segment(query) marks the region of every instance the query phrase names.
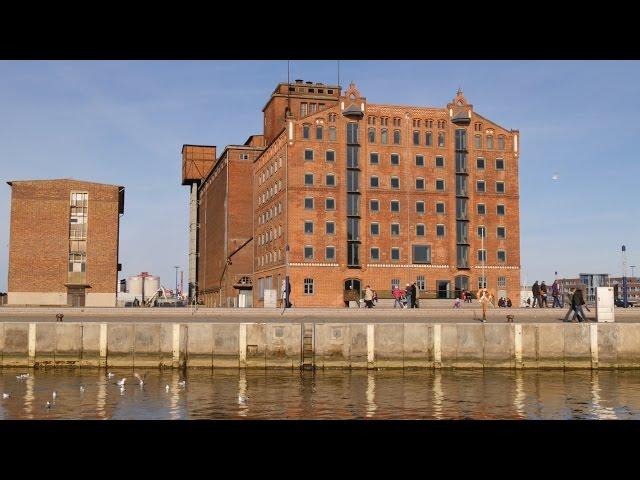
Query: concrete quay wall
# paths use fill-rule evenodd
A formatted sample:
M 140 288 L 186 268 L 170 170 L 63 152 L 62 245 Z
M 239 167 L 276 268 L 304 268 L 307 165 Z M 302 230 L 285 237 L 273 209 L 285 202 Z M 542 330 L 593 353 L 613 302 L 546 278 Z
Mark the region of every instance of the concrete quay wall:
M 304 323 L 115 323 L 0 322 L 0 367 L 103 367 L 176 368 L 189 367 L 212 368 L 300 368 L 313 365 L 317 368 L 356 368 L 360 369 L 399 368 L 640 368 L 640 323 L 548 324 L 396 323 L 311 323 L 313 354 L 302 354 Z

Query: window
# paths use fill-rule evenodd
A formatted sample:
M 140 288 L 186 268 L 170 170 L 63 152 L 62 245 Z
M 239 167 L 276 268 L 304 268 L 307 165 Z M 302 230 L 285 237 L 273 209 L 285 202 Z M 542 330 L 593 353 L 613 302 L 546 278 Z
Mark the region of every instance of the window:
M 381 129 L 381 134 L 380 136 L 381 140 L 381 144 L 388 144 L 388 133 L 387 129 Z
M 335 233 L 335 222 L 331 221 L 327 221 L 325 224 L 325 231 L 327 235 L 334 235 Z
M 431 145 L 432 147 L 432 132 L 426 132 L 425 137 L 425 145 L 430 147 Z
M 359 171 L 349 170 L 347 172 L 347 191 L 350 192 L 358 192 L 359 190 Z
M 398 279 L 392 279 L 391 282 L 391 289 L 393 290 L 397 288 L 399 288 L 400 284 L 400 280 Z
M 484 170 L 485 168 L 485 162 L 484 158 L 477 158 L 477 162 L 476 160 L 478 170 Z
M 445 181 L 442 179 L 437 179 L 436 182 L 436 191 L 444 191 L 445 189 Z
M 478 226 L 477 228 L 477 232 L 478 238 L 486 238 L 486 228 L 483 226 Z
M 371 143 L 375 143 L 375 128 L 369 128 L 368 131 L 368 142 Z
M 370 153 L 370 163 L 375 165 L 379 164 L 379 157 L 378 153 Z
M 322 140 L 323 138 L 323 128 L 321 125 L 317 125 L 319 126 L 316 126 L 316 140 Z
M 307 209 L 313 209 L 314 207 L 314 199 L 311 197 L 306 197 L 304 200 L 304 208 Z
M 310 137 L 310 126 L 308 125 L 303 125 L 303 139 L 309 139 Z M 307 104 L 303 104 L 301 105 L 305 105 Z
M 504 182 L 499 181 L 497 182 L 496 183 L 496 192 L 499 193 L 505 193 L 505 186 Z
M 379 253 L 379 248 L 377 247 L 372 247 L 370 250 L 370 257 L 371 261 L 379 261 L 380 258 Z
M 501 216 L 505 215 L 505 205 L 501 204 L 498 204 L 496 207 L 496 211 L 497 215 L 501 215 Z
M 311 221 L 305 221 L 304 224 L 304 233 L 307 234 L 313 234 L 313 222 Z
M 480 276 L 478 278 L 478 288 L 487 288 L 487 286 L 486 277 Z
M 391 260 L 394 261 L 399 261 L 400 259 L 400 249 L 396 247 L 392 247 L 394 248 L 391 248 Z
M 398 223 L 392 223 L 390 226 L 391 236 L 399 236 L 400 234 L 400 224 Z
M 391 165 L 399 165 L 400 161 L 400 158 L 398 154 L 391 154 L 390 159 Z
M 439 225 L 436 225 L 436 236 L 439 237 L 444 237 L 445 235 L 445 225 L 441 224 L 437 224 Z
M 396 144 L 400 144 L 400 130 L 394 130 L 393 135 L 393 143 Z
M 317 104 L 315 103 L 309 103 L 309 113 L 311 114 L 316 112 L 317 110 Z M 313 91 L 312 89 L 311 92 Z
M 306 185 L 313 185 L 313 174 L 311 173 L 306 173 L 304 177 L 305 186 Z
M 358 144 L 358 124 L 354 122 L 351 122 L 347 124 L 347 144 Z
M 325 179 L 326 181 L 326 185 L 332 187 L 336 185 L 335 180 L 335 175 L 333 174 L 327 174 Z
M 416 286 L 418 290 L 424 291 L 426 288 L 426 283 L 425 276 L 423 275 L 418 275 L 416 281 Z
M 504 250 L 498 250 L 497 253 L 497 259 L 498 263 L 505 263 L 506 261 L 506 251 Z
M 463 152 L 457 152 L 455 153 L 456 163 L 456 173 L 467 173 L 467 153 Z
M 456 260 L 458 268 L 465 268 L 465 269 L 469 268 L 469 245 L 456 245 Z
M 336 128 L 334 127 L 329 127 L 328 131 L 329 133 L 328 137 L 329 141 L 336 141 L 337 136 L 336 133 Z M 331 118 L 331 116 L 329 117 Z M 331 119 L 329 120 L 331 121 Z
M 487 145 L 487 149 L 493 149 L 493 136 L 491 135 L 487 135 L 486 141 Z
M 334 162 L 335 160 L 335 152 L 332 150 L 327 150 L 325 154 L 325 157 L 326 161 L 330 162 Z
M 314 154 L 313 150 L 309 149 L 305 149 L 304 155 L 304 159 L 307 161 L 312 161 L 314 158 Z
M 455 132 L 455 149 L 458 150 L 467 150 L 467 133 L 465 129 L 456 129 Z
M 444 157 L 440 156 L 436 156 L 435 159 L 435 166 L 438 168 L 444 168 Z
M 425 236 L 425 225 L 423 224 L 417 224 L 416 227 L 416 236 Z
M 374 188 L 378 188 L 379 186 L 379 178 L 376 176 L 371 176 L 370 179 L 370 187 Z
M 438 147 L 445 147 L 445 133 L 443 132 L 438 132 Z
M 496 162 L 495 165 L 496 170 L 504 170 L 505 166 L 504 163 L 504 159 L 499 158 L 494 162 Z
M 486 262 L 487 260 L 486 250 L 484 249 L 480 249 L 476 252 L 478 252 L 478 261 L 481 262 Z
M 375 236 L 379 235 L 379 224 L 377 223 L 371 223 L 370 226 L 370 231 L 371 235 Z
M 466 197 L 467 195 L 467 176 L 463 175 L 456 175 L 456 195 Z
M 413 144 L 415 145 L 419 145 L 420 143 L 420 132 L 418 131 L 413 131 Z
M 314 284 L 313 279 L 309 278 L 305 278 L 304 281 L 304 294 L 306 295 L 310 295 L 314 293 Z
M 370 211 L 374 212 L 378 212 L 379 210 L 379 201 L 377 200 L 370 200 Z
M 426 245 L 413 245 L 413 257 L 412 264 L 431 264 L 431 255 L 430 246 Z
M 355 146 L 348 146 L 347 149 L 347 167 L 350 168 L 358 168 L 358 161 L 359 147 Z
M 400 211 L 400 206 L 399 201 L 395 200 L 392 200 L 390 204 L 390 208 L 391 212 L 395 212 L 396 213 Z
M 499 136 L 498 139 L 498 150 L 505 150 L 505 140 L 504 136 Z
M 417 190 L 424 190 L 425 188 L 425 182 L 424 178 L 419 178 L 421 177 L 417 178 L 416 177 L 415 186 Z
M 241 153 L 240 155 L 240 159 L 243 160 L 248 160 L 249 156 L 249 155 L 245 153 Z
M 360 215 L 359 209 L 359 205 L 360 195 L 353 193 L 348 193 L 347 198 L 347 215 Z
M 424 214 L 425 210 L 425 205 L 424 201 L 417 201 L 416 204 L 416 213 L 420 214 Z
M 313 246 L 305 246 L 304 249 L 304 259 L 307 260 L 313 260 L 314 256 Z
M 68 268 L 69 268 L 68 272 L 71 273 L 86 272 L 86 253 L 69 253 L 69 264 Z
M 468 201 L 466 198 L 456 198 L 456 219 L 459 220 L 467 220 L 468 218 L 468 210 L 467 212 L 468 206 L 467 207 Z
M 461 244 L 468 244 L 468 222 L 462 221 L 456 221 L 456 243 Z
M 399 183 L 399 178 L 397 177 L 391 177 L 390 185 L 392 189 L 399 189 L 400 184 Z
M 436 202 L 436 214 L 444 214 L 445 212 L 445 203 L 441 202 Z
M 422 155 L 416 155 L 415 158 L 415 165 L 421 167 L 425 166 L 424 165 L 424 156 Z
M 482 136 L 480 135 L 475 135 L 474 138 L 474 148 L 477 149 L 481 149 L 482 147 Z
M 485 181 L 481 180 L 478 180 L 476 183 L 476 191 L 479 193 L 484 193 L 485 191 Z
M 331 246 L 327 246 L 325 250 L 325 258 L 327 261 L 334 260 L 335 260 L 335 247 Z
M 498 240 L 499 239 L 505 239 L 506 237 L 506 228 L 503 226 L 498 226 L 496 232 Z
M 502 276 L 499 276 L 497 279 L 497 286 L 500 287 L 506 287 L 506 277 Z
M 325 203 L 325 209 L 328 210 L 335 210 L 335 199 L 331 198 L 326 198 Z

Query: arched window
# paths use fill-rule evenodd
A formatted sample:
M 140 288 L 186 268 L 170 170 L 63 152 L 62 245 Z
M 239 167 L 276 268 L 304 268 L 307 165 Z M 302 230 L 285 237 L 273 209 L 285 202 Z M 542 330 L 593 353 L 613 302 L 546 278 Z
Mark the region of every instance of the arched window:
M 387 144 L 388 142 L 388 133 L 387 129 L 382 129 L 381 132 L 381 143 L 383 144 Z
M 493 149 L 493 136 L 491 135 L 487 135 L 487 139 L 486 137 L 487 143 L 487 149 Z
M 418 131 L 413 131 L 413 144 L 415 145 L 419 145 L 420 143 L 420 132 Z
M 323 138 L 323 129 L 322 125 L 318 125 L 317 127 L 316 125 L 316 140 L 322 140 Z
M 396 144 L 400 144 L 400 130 L 394 130 L 393 135 L 393 143 Z
M 368 142 L 371 143 L 375 143 L 375 128 L 369 128 L 368 131 Z

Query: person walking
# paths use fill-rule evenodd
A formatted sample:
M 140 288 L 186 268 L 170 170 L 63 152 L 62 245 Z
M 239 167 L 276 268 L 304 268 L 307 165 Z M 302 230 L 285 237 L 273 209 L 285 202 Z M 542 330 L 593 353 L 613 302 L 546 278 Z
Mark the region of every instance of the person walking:
M 486 322 L 486 318 L 487 304 L 488 304 L 490 300 L 489 298 L 489 294 L 486 288 L 480 288 L 477 293 L 477 297 L 479 302 L 481 303 L 483 316 L 482 317 L 482 323 Z
M 532 287 L 533 302 L 532 307 L 532 308 L 536 308 L 536 302 L 541 309 L 540 296 L 540 287 L 537 280 L 536 280 Z
M 556 278 L 553 283 L 551 287 L 552 291 L 553 303 L 552 308 L 561 308 L 560 299 L 560 293 L 559 284 Z
M 367 285 L 365 289 L 364 299 L 366 308 L 373 308 L 373 300 L 374 296 L 373 291 L 370 287 L 370 285 Z
M 418 308 L 417 301 L 417 287 L 415 282 L 411 285 L 412 299 L 412 304 L 411 308 Z
M 588 320 L 582 308 L 583 304 L 587 310 L 590 311 L 586 305 L 582 293 L 582 289 L 576 289 L 572 299 L 572 305 L 575 317 L 578 317 L 578 321 L 581 322 Z
M 398 286 L 394 286 L 394 287 L 392 291 L 392 295 L 394 298 L 394 308 L 399 307 L 399 308 L 403 308 L 402 299 L 403 298 L 403 294 L 402 290 L 400 290 Z
M 405 296 L 407 300 L 406 307 L 407 308 L 412 308 L 413 305 L 412 290 L 411 286 L 408 282 L 406 285 L 405 292 Z
M 547 294 L 548 290 L 544 280 L 541 282 L 540 289 L 542 302 L 541 306 L 543 303 L 545 308 L 548 308 L 547 298 Z

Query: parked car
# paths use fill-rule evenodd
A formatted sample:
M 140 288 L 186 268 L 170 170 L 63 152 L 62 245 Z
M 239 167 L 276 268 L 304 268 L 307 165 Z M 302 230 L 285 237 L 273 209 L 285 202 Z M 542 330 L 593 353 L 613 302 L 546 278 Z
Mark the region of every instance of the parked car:
M 615 306 L 618 307 L 624 307 L 624 303 L 622 299 L 616 299 L 615 302 Z M 637 306 L 635 301 L 629 301 L 628 299 L 627 303 L 628 307 L 635 307 Z

